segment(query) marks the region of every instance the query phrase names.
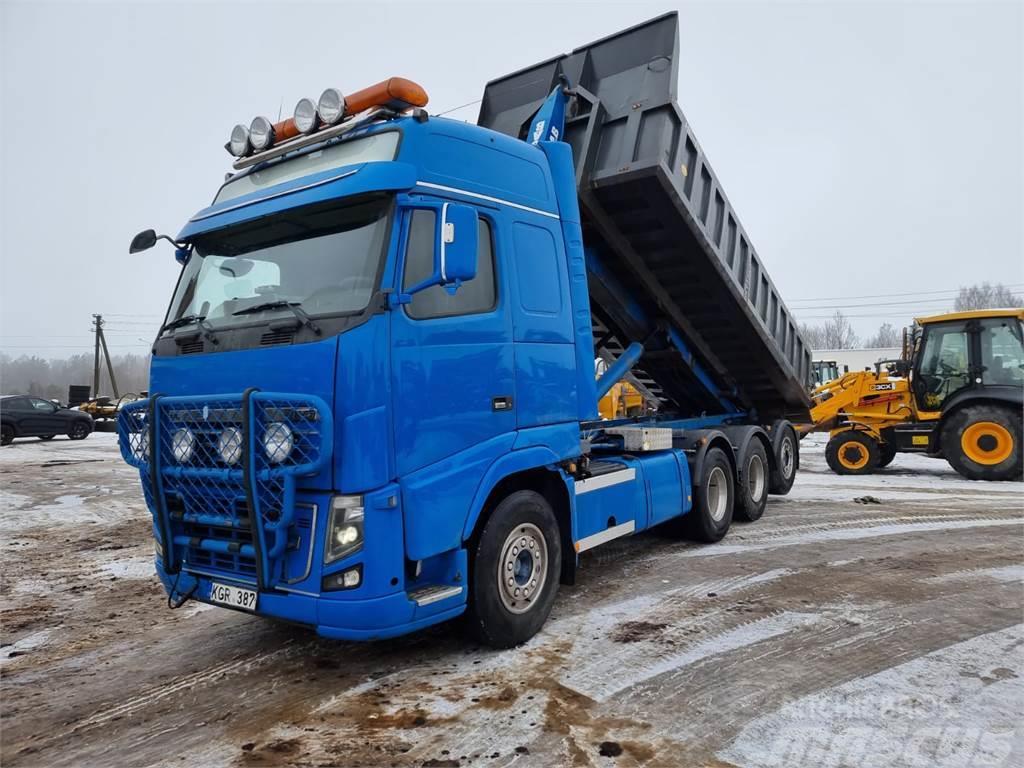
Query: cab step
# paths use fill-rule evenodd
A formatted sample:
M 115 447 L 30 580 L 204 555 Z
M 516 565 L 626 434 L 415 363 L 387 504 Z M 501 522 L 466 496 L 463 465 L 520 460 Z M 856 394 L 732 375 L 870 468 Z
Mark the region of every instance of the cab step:
M 464 588 L 462 586 L 448 585 L 426 585 L 408 593 L 409 598 L 415 602 L 419 606 L 423 606 L 427 605 L 456 596 L 462 593 Z

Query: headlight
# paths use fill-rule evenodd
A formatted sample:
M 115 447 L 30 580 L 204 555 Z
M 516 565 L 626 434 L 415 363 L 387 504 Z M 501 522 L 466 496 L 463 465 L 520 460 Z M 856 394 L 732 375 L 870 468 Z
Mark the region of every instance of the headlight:
M 149 460 L 149 430 L 148 425 L 142 431 L 131 433 L 129 438 L 131 450 L 135 458 L 141 462 L 145 462 Z
M 228 427 L 222 432 L 218 438 L 217 447 L 220 458 L 227 464 L 232 465 L 238 463 L 242 455 L 242 434 L 239 428 L 233 427 Z
M 246 155 L 251 148 L 249 134 L 249 129 L 244 125 L 239 124 L 234 127 L 231 133 L 229 143 L 229 151 L 233 156 L 242 157 Z
M 322 121 L 328 125 L 332 125 L 339 122 L 344 115 L 346 107 L 345 99 L 342 93 L 336 88 L 328 88 L 321 95 L 317 105 L 317 111 Z
M 303 98 L 297 104 L 294 111 L 293 117 L 296 127 L 300 133 L 307 134 L 313 132 L 317 126 L 318 117 L 316 106 L 312 100 L 308 98 Z
M 294 436 L 292 430 L 287 424 L 280 422 L 274 422 L 269 424 L 264 432 L 262 442 L 265 453 L 271 463 L 282 463 L 291 453 L 294 446 Z
M 364 519 L 363 496 L 336 496 L 332 498 L 324 559 L 325 564 L 333 562 L 354 553 L 362 547 L 364 535 Z
M 273 126 L 267 117 L 258 116 L 252 120 L 249 129 L 249 138 L 253 148 L 259 151 L 266 149 L 273 143 L 274 133 Z
M 195 436 L 193 432 L 187 428 L 180 428 L 173 433 L 171 443 L 172 453 L 176 461 L 180 463 L 187 463 L 193 456 L 195 444 Z

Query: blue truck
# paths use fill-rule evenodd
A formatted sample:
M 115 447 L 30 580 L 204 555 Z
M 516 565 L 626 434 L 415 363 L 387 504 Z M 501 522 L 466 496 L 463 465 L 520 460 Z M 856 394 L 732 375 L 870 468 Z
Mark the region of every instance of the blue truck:
M 132 253 L 169 239 L 182 269 L 162 328 L 152 346 L 150 397 L 121 409 L 118 422 L 120 453 L 137 470 L 153 523 L 156 570 L 174 606 L 190 598 L 307 626 L 327 637 L 361 641 L 396 636 L 461 616 L 492 647 L 510 647 L 531 638 L 544 624 L 560 584 L 572 584 L 583 552 L 655 526 L 707 543 L 720 540 L 734 519 L 757 520 L 770 493 L 788 493 L 799 465 L 798 444 L 791 420 L 807 420 L 810 355 L 676 102 L 678 21 L 669 14 L 487 84 L 476 126 L 428 114 L 424 89 L 399 77 L 348 95 L 329 87 L 317 103 L 304 98 L 288 120 L 236 126 L 227 145 L 235 166 L 213 198 L 174 238 L 147 229 L 132 240 Z M 612 421 L 598 419 L 597 400 L 627 373 L 655 403 L 652 414 Z M 595 360 L 608 363 L 595 379 Z

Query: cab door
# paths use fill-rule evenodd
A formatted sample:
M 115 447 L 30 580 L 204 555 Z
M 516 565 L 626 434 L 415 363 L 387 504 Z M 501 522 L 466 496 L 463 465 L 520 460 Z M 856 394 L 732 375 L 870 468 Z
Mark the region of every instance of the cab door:
M 497 436 L 513 432 L 516 428 L 512 326 L 502 287 L 503 275 L 496 219 L 491 211 L 479 210 L 477 276 L 454 290 L 437 285 L 414 295 L 411 302 L 392 311 L 392 381 L 396 467 L 399 477 L 474 448 Z M 425 205 L 404 210 L 400 263 L 399 284 L 403 290 L 427 278 L 432 273 L 434 244 L 440 217 L 440 206 Z
M 938 412 L 954 394 L 973 385 L 973 373 L 971 333 L 967 322 L 952 321 L 925 326 L 918 356 L 918 366 L 913 383 L 914 396 L 919 410 L 929 412 Z

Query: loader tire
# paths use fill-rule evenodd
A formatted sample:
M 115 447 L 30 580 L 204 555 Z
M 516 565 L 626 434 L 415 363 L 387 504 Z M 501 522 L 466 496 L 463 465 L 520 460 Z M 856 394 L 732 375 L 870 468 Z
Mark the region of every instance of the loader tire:
M 879 457 L 877 467 L 882 468 L 888 466 L 895 458 L 897 451 L 894 445 L 890 443 L 883 443 L 879 445 Z
M 879 446 L 878 442 L 863 432 L 849 430 L 832 437 L 826 446 L 826 461 L 834 473 L 842 475 L 857 475 L 870 474 L 878 466 L 879 458 Z
M 951 415 L 942 429 L 940 443 L 944 457 L 957 472 L 968 479 L 1000 481 L 1021 479 L 1024 472 L 1022 449 L 1022 425 L 1020 417 L 1009 409 L 994 405 L 980 404 L 965 407 Z
M 734 518 L 741 521 L 750 522 L 758 520 L 763 514 L 767 502 L 769 467 L 766 450 L 760 440 L 755 438 L 750 440 L 739 459 L 740 474 L 736 486 L 736 499 L 734 511 Z

